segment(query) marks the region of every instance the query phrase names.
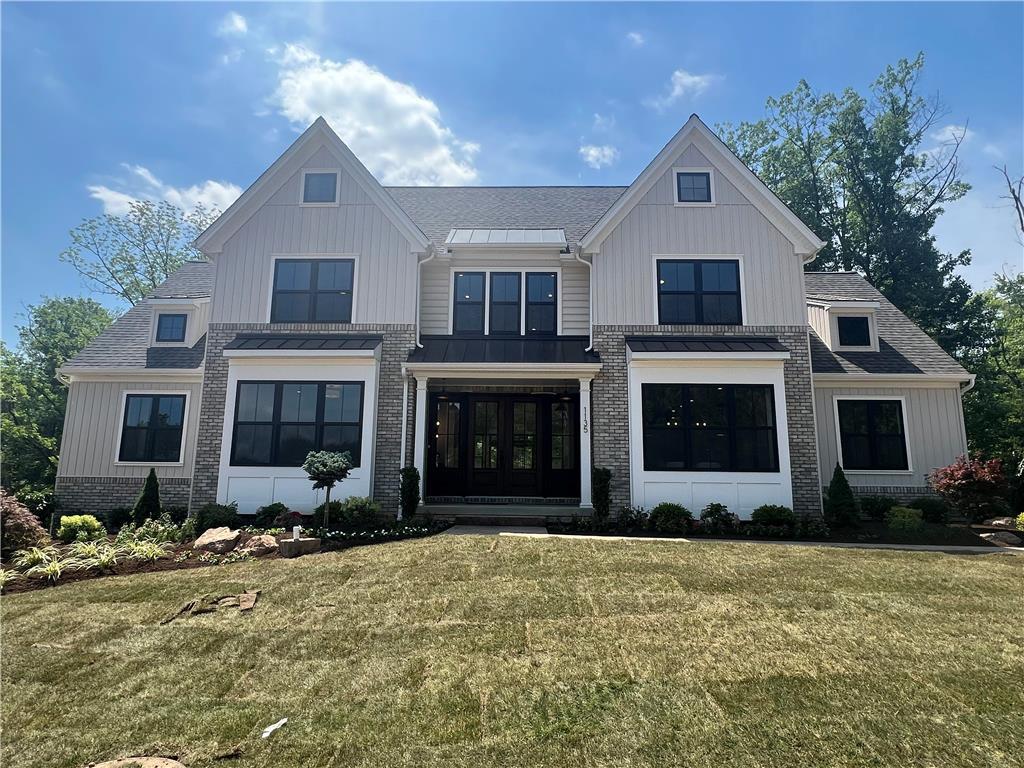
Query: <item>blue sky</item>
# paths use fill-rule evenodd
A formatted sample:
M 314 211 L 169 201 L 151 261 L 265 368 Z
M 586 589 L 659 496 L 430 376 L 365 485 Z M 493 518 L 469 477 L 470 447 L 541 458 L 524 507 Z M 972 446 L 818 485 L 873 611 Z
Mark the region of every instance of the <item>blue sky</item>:
M 760 118 L 767 97 L 788 91 L 803 77 L 817 89 L 865 88 L 887 64 L 924 50 L 927 60 L 923 91 L 939 94 L 949 110 L 942 125 L 970 126 L 963 150 L 964 176 L 975 188 L 951 208 L 937 226 L 938 244 L 946 250 L 973 249 L 975 262 L 965 273 L 976 287 L 987 285 L 993 272 L 1024 267 L 994 163 L 1024 173 L 1024 6 L 1018 3 L 807 4 L 309 5 L 189 3 L 2 4 L 2 337 L 11 341 L 19 313 L 43 295 L 86 294 L 77 273 L 57 260 L 72 226 L 105 210 L 116 212 L 131 198 L 166 199 L 186 207 L 198 201 L 224 206 L 267 167 L 318 113 L 323 113 L 371 170 L 387 183 L 526 184 L 629 184 L 694 110 L 709 124 Z

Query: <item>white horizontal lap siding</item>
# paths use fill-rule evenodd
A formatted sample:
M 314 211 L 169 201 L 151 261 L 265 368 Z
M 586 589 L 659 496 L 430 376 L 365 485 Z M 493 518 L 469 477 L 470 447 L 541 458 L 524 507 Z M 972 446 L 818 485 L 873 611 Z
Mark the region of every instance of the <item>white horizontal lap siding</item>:
M 814 389 L 822 483 L 827 484 L 839 459 L 839 451 L 834 398 L 876 396 L 880 399 L 903 398 L 905 403 L 904 421 L 911 461 L 911 471 L 902 473 L 874 473 L 848 470 L 847 478 L 852 486 L 876 486 L 923 487 L 927 485 L 926 477 L 933 469 L 947 465 L 966 450 L 966 438 L 958 386 L 916 387 L 881 387 L 861 386 L 843 387 L 815 385 Z
M 150 464 L 124 464 L 116 462 L 119 449 L 118 445 L 125 395 L 135 393 L 168 392 L 187 392 L 187 415 L 184 442 L 183 463 L 179 466 L 157 466 L 157 472 L 160 477 L 191 477 L 199 412 L 200 383 L 178 383 L 163 381 L 112 382 L 108 381 L 74 381 L 70 386 L 57 476 L 66 477 L 143 477 L 149 473 Z

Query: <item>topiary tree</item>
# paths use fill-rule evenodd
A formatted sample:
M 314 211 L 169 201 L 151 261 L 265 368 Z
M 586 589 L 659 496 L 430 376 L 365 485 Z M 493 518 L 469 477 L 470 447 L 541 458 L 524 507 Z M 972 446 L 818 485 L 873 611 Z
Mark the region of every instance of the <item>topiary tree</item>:
M 132 516 L 136 525 L 141 525 L 145 520 L 159 518 L 161 511 L 159 488 L 159 484 L 155 469 L 151 468 L 147 476 L 140 494 L 133 508 Z
M 828 488 L 825 507 L 826 517 L 832 524 L 841 527 L 855 527 L 859 525 L 860 519 L 859 507 L 844 472 L 837 462 Z
M 400 474 L 400 502 L 401 518 L 408 519 L 415 515 L 421 500 L 420 487 L 420 474 L 415 466 L 408 466 L 401 469 Z
M 324 529 L 329 528 L 330 504 L 331 491 L 336 484 L 347 478 L 352 468 L 349 452 L 312 451 L 307 456 L 302 467 L 312 482 L 314 490 L 319 489 L 325 489 L 326 495 L 324 506 L 323 523 Z

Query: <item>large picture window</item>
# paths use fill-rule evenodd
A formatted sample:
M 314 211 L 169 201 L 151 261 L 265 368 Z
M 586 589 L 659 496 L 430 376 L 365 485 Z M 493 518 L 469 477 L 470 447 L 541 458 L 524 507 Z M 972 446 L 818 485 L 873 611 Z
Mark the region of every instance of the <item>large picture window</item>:
M 673 260 L 657 260 L 657 287 L 659 324 L 737 325 L 742 323 L 739 264 L 736 260 Z
M 353 467 L 360 467 L 362 434 L 363 388 L 362 382 L 243 382 L 238 383 L 236 402 L 231 464 L 235 466 L 267 466 L 296 467 L 301 465 L 310 451 L 319 450 L 349 453 Z
M 526 330 L 527 334 L 544 335 L 555 335 L 557 331 L 557 273 L 526 273 Z
M 484 310 L 485 278 L 484 273 L 466 272 L 456 272 L 454 280 L 453 332 L 461 334 L 484 334 Z
M 320 322 L 325 323 L 350 323 L 352 314 L 354 263 L 352 259 L 288 259 L 277 259 L 275 267 L 271 315 L 271 322 L 284 323 Z
M 118 457 L 120 462 L 166 462 L 175 463 L 180 462 L 186 399 L 185 395 L 171 394 L 128 394 L 126 397 Z
M 890 399 L 869 400 L 863 399 L 849 399 L 836 401 L 840 440 L 842 464 L 844 470 L 904 471 L 909 469 L 902 401 Z
M 773 385 L 661 384 L 643 383 L 642 391 L 644 469 L 650 471 L 701 471 L 778 472 L 777 433 Z

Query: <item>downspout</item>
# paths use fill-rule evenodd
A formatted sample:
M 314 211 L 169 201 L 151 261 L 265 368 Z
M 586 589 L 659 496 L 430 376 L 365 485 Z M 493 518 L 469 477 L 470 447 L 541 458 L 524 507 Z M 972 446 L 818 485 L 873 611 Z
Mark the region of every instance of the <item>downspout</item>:
M 587 353 L 593 350 L 593 308 L 594 304 L 593 293 L 593 264 L 585 260 L 581 257 L 581 250 L 578 246 L 575 250 L 575 259 L 581 263 L 587 266 L 589 273 L 588 278 L 588 288 L 589 292 L 588 307 L 588 345 L 585 350 Z
M 422 265 L 436 257 L 436 250 L 432 244 L 429 249 L 427 258 L 417 261 L 416 305 L 415 330 L 415 347 L 422 348 L 420 337 L 421 327 L 421 306 L 422 284 Z
M 969 374 L 969 379 L 966 386 L 961 386 L 960 390 L 961 396 L 965 394 L 973 389 L 976 383 L 976 374 Z

